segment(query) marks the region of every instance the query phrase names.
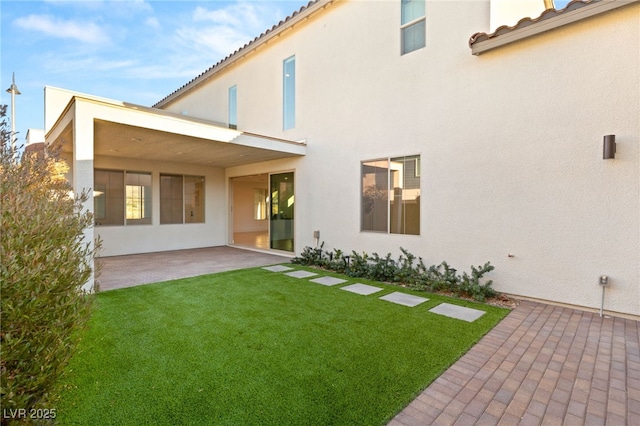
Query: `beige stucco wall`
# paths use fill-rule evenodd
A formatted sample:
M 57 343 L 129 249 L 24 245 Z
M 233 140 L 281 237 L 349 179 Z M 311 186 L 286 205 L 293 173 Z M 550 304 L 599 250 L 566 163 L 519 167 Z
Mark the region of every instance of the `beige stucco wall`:
M 629 6 L 474 57 L 467 44 L 470 34 L 488 29 L 490 14 L 489 2 L 427 2 L 427 47 L 400 57 L 400 6 L 395 2 L 341 2 L 221 73 L 218 78 L 169 106 L 169 110 L 226 122 L 228 86 L 238 85 L 238 123 L 241 130 L 308 142 L 306 158 L 227 169 L 226 177 L 288 169 L 296 169 L 296 248 L 314 244 L 312 231 L 319 229 L 326 248 L 397 254 L 402 246 L 432 264 L 445 260 L 460 270 L 489 260 L 497 268 L 490 276 L 499 291 L 594 308 L 600 307 L 599 275 L 609 275 L 605 309 L 640 315 L 640 91 L 639 4 Z M 419 237 L 360 232 L 360 161 L 411 154 L 422 155 L 422 231 Z M 297 128 L 282 132 L 282 60 L 296 54 Z M 619 147 L 615 160 L 602 160 L 602 137 L 615 133 Z

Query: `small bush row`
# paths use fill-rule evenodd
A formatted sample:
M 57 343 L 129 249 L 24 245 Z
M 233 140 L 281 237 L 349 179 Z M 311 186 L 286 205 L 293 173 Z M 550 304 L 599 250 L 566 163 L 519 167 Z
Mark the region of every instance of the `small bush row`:
M 431 292 L 450 292 L 459 297 L 469 297 L 482 302 L 497 295 L 496 291 L 492 287 L 492 280 L 483 281 L 484 275 L 495 268 L 488 262 L 477 267 L 471 265 L 471 271 L 460 274 L 444 261 L 438 265 L 426 266 L 421 257 L 417 257 L 401 247 L 401 254 L 396 261 L 389 252 L 384 258 L 375 253 L 368 255 L 365 251 L 361 254 L 353 251 L 347 256 L 342 250 L 324 251 L 324 241 L 318 248 L 305 247 L 300 255 L 293 258 L 291 262 L 297 264 L 320 267 L 344 274 L 351 277 L 359 277 L 379 281 L 401 283 L 413 289 Z

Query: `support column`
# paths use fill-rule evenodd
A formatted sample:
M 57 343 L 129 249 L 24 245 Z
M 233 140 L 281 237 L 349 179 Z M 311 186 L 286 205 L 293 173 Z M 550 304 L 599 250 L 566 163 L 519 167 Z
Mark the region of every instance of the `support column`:
M 83 211 L 88 211 L 93 212 L 94 164 L 94 118 L 90 111 L 90 105 L 82 105 L 77 98 L 74 107 L 75 111 L 73 125 L 73 189 L 75 194 L 80 194 L 84 189 L 88 194 L 88 198 L 83 204 Z M 83 291 L 92 292 L 94 289 L 95 275 L 95 269 L 94 258 L 88 259 L 92 270 L 90 278 L 82 287 Z M 93 249 L 95 245 L 94 236 L 94 226 L 84 229 L 84 241 Z

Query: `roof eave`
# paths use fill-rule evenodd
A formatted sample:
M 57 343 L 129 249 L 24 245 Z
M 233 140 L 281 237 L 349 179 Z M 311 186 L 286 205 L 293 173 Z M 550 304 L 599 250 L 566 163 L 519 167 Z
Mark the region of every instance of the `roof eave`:
M 498 35 L 489 35 L 488 39 L 480 41 L 470 42 L 472 54 L 476 56 L 511 43 L 573 23 L 594 16 L 622 7 L 640 2 L 640 0 L 602 0 L 587 4 L 579 9 L 571 10 L 553 17 L 535 22 L 532 22 L 528 25 L 518 28 L 518 25 L 509 32 Z M 477 36 L 475 34 L 472 39 Z

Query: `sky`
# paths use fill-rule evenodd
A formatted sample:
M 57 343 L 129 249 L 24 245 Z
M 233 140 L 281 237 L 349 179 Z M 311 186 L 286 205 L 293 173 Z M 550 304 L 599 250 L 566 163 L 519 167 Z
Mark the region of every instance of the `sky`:
M 232 1 L 210 0 L 191 1 L 167 0 L 0 0 L 0 104 L 10 105 L 10 94 L 4 91 L 10 87 L 13 71 L 20 94 L 15 99 L 15 123 L 19 145 L 24 144 L 28 128 L 40 129 L 44 128 L 44 86 L 51 86 L 146 106 L 151 106 L 308 3 L 308 0 L 236 0 Z M 564 7 L 569 0 L 556 0 L 556 8 Z
M 10 105 L 11 97 L 6 91 L 11 85 L 13 71 L 20 95 L 15 96 L 15 122 L 18 144 L 24 144 L 28 128 L 44 129 L 44 86 L 51 86 L 146 106 L 151 106 L 242 46 L 308 3 L 308 0 L 165 1 L 159 0 L 83 0 L 9 1 L 1 0 L 0 104 Z

